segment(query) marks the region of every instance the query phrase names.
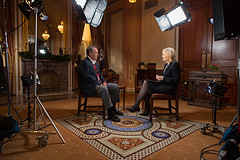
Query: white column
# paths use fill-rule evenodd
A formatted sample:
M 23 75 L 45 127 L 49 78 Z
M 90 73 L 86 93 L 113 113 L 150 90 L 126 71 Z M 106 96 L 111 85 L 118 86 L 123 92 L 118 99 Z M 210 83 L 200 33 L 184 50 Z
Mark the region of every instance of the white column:
M 23 45 L 23 28 L 21 27 L 19 27 L 17 33 L 15 35 L 17 34 L 19 36 L 15 36 L 19 39 L 17 41 L 18 43 L 18 52 L 21 51 L 22 51 Z M 21 58 L 16 58 L 19 56 L 15 57 L 18 62 L 18 77 L 22 76 L 22 62 Z M 17 8 L 17 14 L 16 18 L 18 18 L 18 25 L 22 23 L 22 14 L 20 10 L 20 9 Z M 21 96 L 23 93 L 23 88 L 21 84 L 21 82 L 19 82 L 20 86 L 19 84 L 19 92 L 18 92 Z M 21 0 L 18 0 L 18 4 L 21 3 Z M 21 81 L 19 77 L 18 81 Z
M 17 96 L 19 93 L 19 76 L 18 72 L 19 74 L 18 65 L 18 40 L 17 42 L 18 38 L 17 30 L 15 30 L 14 35 L 14 46 L 15 62 L 15 82 L 16 86 L 15 87 L 15 92 Z M 17 24 L 18 19 L 17 15 L 19 14 L 17 14 L 18 10 L 17 5 L 17 1 L 14 1 L 14 7 L 15 5 L 14 10 L 15 10 L 14 15 L 15 13 L 14 18 L 15 16 L 14 20 L 14 24 L 15 28 L 18 26 L 18 22 Z

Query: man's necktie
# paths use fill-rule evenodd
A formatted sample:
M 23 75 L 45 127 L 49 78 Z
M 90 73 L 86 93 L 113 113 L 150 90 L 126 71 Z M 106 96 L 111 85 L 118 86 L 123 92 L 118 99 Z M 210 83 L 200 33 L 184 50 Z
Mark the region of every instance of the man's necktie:
M 97 69 L 95 65 L 96 64 L 93 64 L 98 77 L 98 80 L 101 81 L 99 76 L 99 72 L 98 74 Z

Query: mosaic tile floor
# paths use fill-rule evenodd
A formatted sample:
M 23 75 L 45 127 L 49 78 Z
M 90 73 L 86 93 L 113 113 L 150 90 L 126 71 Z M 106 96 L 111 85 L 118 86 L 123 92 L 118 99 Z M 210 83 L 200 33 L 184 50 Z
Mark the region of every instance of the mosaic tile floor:
M 177 121 L 173 118 L 166 117 L 154 118 L 152 124 L 148 119 L 148 117 L 140 116 L 141 115 L 136 116 L 136 114 L 128 113 L 123 116 L 119 116 L 122 122 L 114 122 L 107 120 L 103 120 L 101 116 L 92 114 L 62 118 L 63 119 L 56 119 L 57 122 L 61 124 L 72 132 L 87 143 L 107 157 L 111 159 L 142 159 L 152 154 L 192 133 L 200 128 L 199 124 L 183 120 Z

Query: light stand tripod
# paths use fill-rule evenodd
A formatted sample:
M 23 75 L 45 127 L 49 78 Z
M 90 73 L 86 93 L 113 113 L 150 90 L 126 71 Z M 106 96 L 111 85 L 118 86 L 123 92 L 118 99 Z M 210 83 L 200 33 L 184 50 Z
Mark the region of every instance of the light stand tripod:
M 201 132 L 201 133 L 205 135 L 206 134 L 206 130 L 208 130 L 214 133 L 218 133 L 220 132 L 224 133 L 225 132 L 225 128 L 221 126 L 218 125 L 216 121 L 217 109 L 217 103 L 218 97 L 216 96 L 214 96 L 214 105 L 212 109 L 212 124 L 206 123 L 207 124 L 203 123 L 199 123 L 202 125 Z M 212 130 L 210 129 L 211 127 L 212 129 Z
M 238 125 L 239 115 L 239 97 L 240 93 L 239 92 L 240 86 L 238 86 L 238 98 L 237 107 L 238 112 L 234 117 L 229 127 L 224 127 L 226 128 L 219 126 L 216 122 L 216 101 L 217 97 L 215 97 L 215 106 L 213 112 L 214 116 L 213 117 L 213 125 L 206 124 L 200 123 L 202 126 L 201 131 L 202 135 L 206 133 L 206 129 L 211 131 L 213 132 L 217 132 L 221 131 L 223 134 L 224 132 L 223 136 L 218 143 L 205 148 L 200 151 L 200 159 L 204 158 L 203 157 L 203 154 L 209 153 L 210 154 L 217 154 L 218 156 L 217 160 L 223 160 L 231 158 L 232 159 L 237 159 L 230 156 L 237 156 L 238 152 L 237 151 L 239 150 L 237 146 L 239 140 L 237 137 L 237 132 L 236 125 L 233 124 L 236 122 L 237 119 L 237 123 Z M 220 150 L 221 151 L 217 151 L 210 149 L 208 148 L 210 148 L 217 145 L 221 145 L 222 142 L 226 142 L 225 143 Z M 213 129 L 214 130 L 210 130 L 209 127 L 212 127 Z M 238 85 L 240 85 L 239 78 L 238 80 Z M 240 59 L 239 61 L 239 67 L 240 65 Z M 235 154 L 233 155 L 232 153 L 234 152 Z M 239 72 L 240 74 L 240 69 Z M 222 96 L 224 95 L 223 93 Z
M 33 100 L 34 98 L 34 103 L 33 110 L 34 108 L 33 114 L 34 112 L 33 121 L 33 127 L 34 128 L 30 129 L 23 128 L 27 131 L 31 133 L 33 133 L 43 135 L 42 137 L 35 138 L 39 140 L 38 143 L 40 147 L 45 147 L 47 144 L 48 135 L 52 134 L 54 133 L 46 132 L 42 131 L 42 129 L 52 125 L 57 133 L 61 139 L 64 144 L 66 142 L 60 133 L 49 115 L 39 98 L 37 94 L 37 82 L 38 78 L 37 73 L 37 24 L 38 12 L 38 8 L 36 8 L 34 9 L 35 15 L 35 47 L 34 66 L 34 93 Z M 48 118 L 50 122 L 51 123 L 47 125 L 44 118 L 44 113 Z M 41 113 L 38 119 L 37 118 L 37 103 Z M 45 126 L 42 126 L 40 129 L 40 123 L 42 119 L 44 120 L 45 124 Z M 25 106 L 24 106 L 17 112 L 19 113 Z M 29 103 L 30 101 L 26 102 Z
M 33 74 L 30 75 L 26 77 L 22 76 L 21 77 L 22 83 L 24 87 L 27 87 L 28 97 L 28 103 L 27 101 L 28 107 L 28 111 L 27 113 L 28 117 L 24 120 L 21 122 L 21 124 L 25 122 L 26 121 L 28 121 L 28 125 L 29 124 L 33 123 L 33 119 L 31 117 L 31 112 L 32 114 L 30 100 L 31 100 L 30 93 L 30 86 L 33 85 L 33 78 L 34 80 Z
M 222 98 L 226 92 L 228 88 L 222 86 L 218 84 L 217 84 L 215 80 L 211 80 L 209 84 L 205 90 L 205 92 L 210 93 L 214 97 L 214 101 L 212 107 L 212 124 L 206 123 L 200 123 L 201 126 L 202 124 L 201 132 L 202 134 L 206 134 L 206 130 L 208 130 L 214 133 L 222 132 L 223 133 L 225 132 L 225 128 L 221 126 L 218 125 L 216 121 L 217 107 L 218 102 L 218 98 Z M 212 130 L 209 129 L 212 128 Z

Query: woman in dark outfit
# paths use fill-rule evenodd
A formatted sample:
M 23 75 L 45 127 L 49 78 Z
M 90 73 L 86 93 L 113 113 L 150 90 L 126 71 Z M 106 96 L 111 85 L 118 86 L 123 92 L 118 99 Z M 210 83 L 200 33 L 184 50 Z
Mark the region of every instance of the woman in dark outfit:
M 149 115 L 149 107 L 150 109 L 149 100 L 149 96 L 153 93 L 172 94 L 172 95 L 177 94 L 177 88 L 181 78 L 181 74 L 180 67 L 179 63 L 175 61 L 175 50 L 169 47 L 162 50 L 162 55 L 163 61 L 167 62 L 166 63 L 163 70 L 162 75 L 156 75 L 156 81 L 149 81 L 145 80 L 141 89 L 139 93 L 139 95 L 135 103 L 132 107 L 133 108 L 127 108 L 127 110 L 131 112 L 140 111 L 139 105 L 142 99 L 146 100 L 145 101 L 145 111 L 140 114 L 145 116 Z

